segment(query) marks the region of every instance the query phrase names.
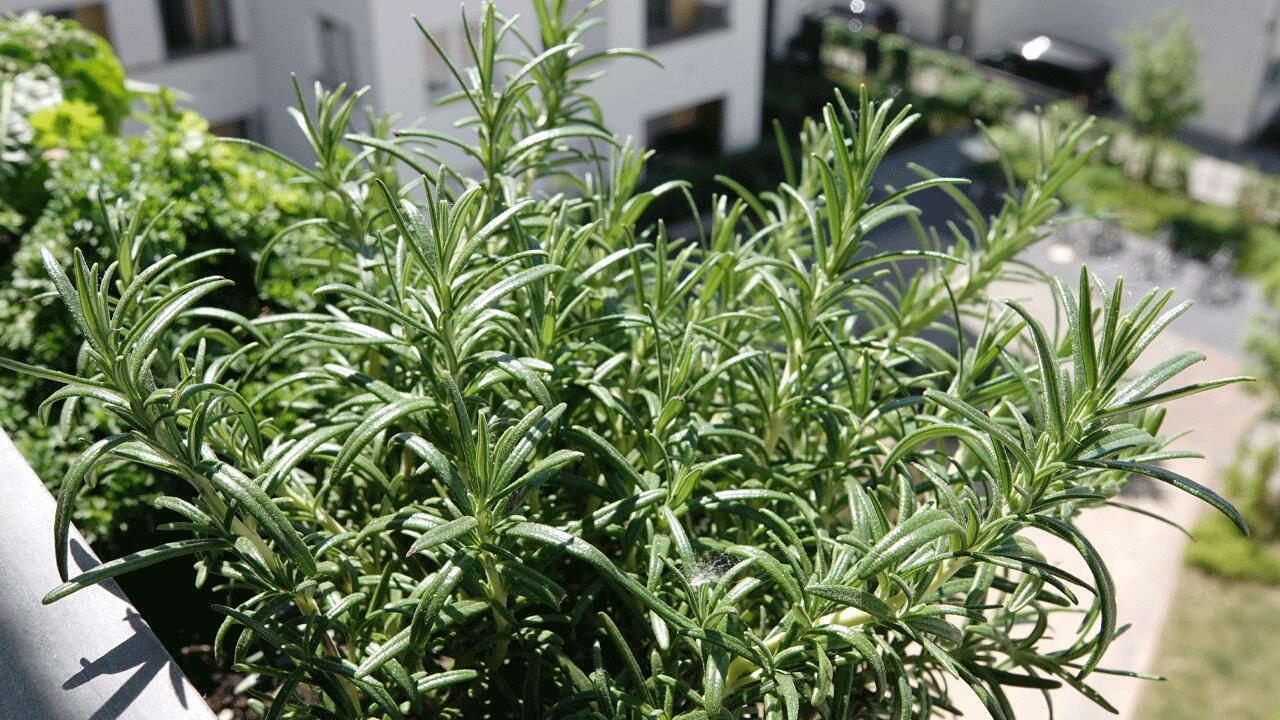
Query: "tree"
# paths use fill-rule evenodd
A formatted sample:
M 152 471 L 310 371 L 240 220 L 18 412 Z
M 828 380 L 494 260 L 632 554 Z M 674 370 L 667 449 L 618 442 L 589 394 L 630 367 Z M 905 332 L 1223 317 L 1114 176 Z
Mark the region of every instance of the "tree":
M 1114 95 L 1133 124 L 1148 137 L 1148 157 L 1143 170 L 1147 179 L 1152 174 L 1160 143 L 1185 121 L 1202 108 L 1202 95 L 1198 80 L 1200 48 L 1185 17 L 1175 9 L 1154 14 L 1148 28 L 1122 35 L 1120 40 L 1127 52 L 1125 63 L 1108 78 Z

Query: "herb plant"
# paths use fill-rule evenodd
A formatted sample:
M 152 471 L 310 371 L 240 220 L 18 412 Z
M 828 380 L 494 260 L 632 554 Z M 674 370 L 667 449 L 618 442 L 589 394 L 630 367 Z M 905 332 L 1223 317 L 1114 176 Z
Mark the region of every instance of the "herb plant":
M 905 188 L 877 188 L 876 169 L 916 116 L 887 102 L 836 100 L 806 126 L 782 183 L 758 194 L 732 182 L 688 234 L 637 224 L 651 200 L 679 184 L 637 192 L 647 155 L 608 135 L 586 90 L 596 62 L 618 53 L 588 54 L 575 42 L 592 20 L 565 12 L 562 0 L 536 0 L 537 36 L 486 6 L 469 38 L 472 56 L 452 101 L 471 106 L 470 143 L 423 131 L 352 133 L 348 126 L 358 95 L 321 90 L 297 112 L 316 162 L 295 165 L 300 184 L 323 198 L 300 272 L 314 271 L 320 310 L 247 317 L 202 303 L 230 281 L 214 276 L 179 282 L 179 258 L 133 264 L 151 218 L 124 222 L 119 259 L 103 268 L 76 252 L 69 269 L 49 254 L 46 267 L 84 343 L 80 372 L 71 375 L 2 359 L 2 366 L 64 384 L 46 407 L 103 406 L 121 429 L 88 445 L 60 486 L 54 558 L 66 582 L 49 593 L 47 603 L 140 566 L 183 557 L 227 597 L 215 645 L 226 661 L 251 674 L 246 691 L 265 718 L 911 718 L 949 706 L 948 685 L 970 684 L 996 717 L 1012 717 L 1004 687 L 1074 688 L 1108 707 L 1087 685 L 1120 627 L 1108 568 L 1071 519 L 1114 496 L 1132 472 L 1190 491 L 1244 525 L 1222 498 L 1157 463 L 1186 453 L 1163 449 L 1161 403 L 1233 380 L 1157 390 L 1200 357 L 1181 353 L 1133 377 L 1137 357 L 1185 307 L 1153 292 L 1125 310 L 1121 285 L 1105 288 L 1083 273 L 1077 288 L 1055 287 L 1066 322 L 1045 324 L 1018 305 L 990 302 L 985 289 L 1061 209 L 1054 193 L 1095 151 L 1086 122 L 1047 131 L 1034 178 L 1011 186 L 998 213 L 985 218 L 949 180 L 926 172 Z M 175 540 L 68 577 L 67 529 L 83 485 L 106 462 L 129 460 L 181 478 L 190 492 L 156 502 L 174 514 Z M 961 214 L 944 232 L 923 227 L 909 198 L 923 190 L 950 194 Z M 1062 537 L 1084 556 L 1085 578 L 1046 562 L 1027 529 Z M 880 252 L 873 240 L 896 228 L 917 234 L 920 250 Z M 433 147 L 458 147 L 480 172 L 434 168 Z M 1045 635 L 1050 616 L 1077 612 L 1080 632 L 1056 643 Z M 398 183 L 389 163 L 408 167 L 415 182 Z
M 219 142 L 198 114 L 176 110 L 161 92 L 138 118 L 145 129 L 138 136 L 105 135 L 46 164 L 46 199 L 34 220 L 11 247 L 0 249 L 0 323 L 7 329 L 0 339 L 0 353 L 61 371 L 74 370 L 82 341 L 58 305 L 31 299 L 56 291 L 43 268 L 42 251 L 66 258 L 78 247 L 89 261 L 105 265 L 129 252 L 128 262 L 144 266 L 171 253 L 186 256 L 208 253 L 206 261 L 188 263 L 169 278 L 184 281 L 213 271 L 237 280 L 234 288 L 205 301 L 252 317 L 262 308 L 304 310 L 317 305 L 288 255 L 255 274 L 255 259 L 279 232 L 315 216 L 311 194 L 294 186 L 292 169 L 249 149 Z M 161 474 L 136 466 L 107 472 L 93 494 L 76 505 L 74 522 L 100 552 L 133 551 L 147 546 L 146 530 L 165 519 L 150 506 L 160 488 L 173 487 Z M 46 428 L 37 420 L 41 403 L 58 385 L 21 375 L 0 372 L 0 421 L 30 462 L 55 484 L 75 458 L 77 441 L 92 427 L 108 431 L 105 413 L 90 407 L 88 414 Z M 112 226 L 147 220 L 147 241 L 120 246 L 121 235 Z M 307 240 L 304 227 L 291 236 L 296 243 Z

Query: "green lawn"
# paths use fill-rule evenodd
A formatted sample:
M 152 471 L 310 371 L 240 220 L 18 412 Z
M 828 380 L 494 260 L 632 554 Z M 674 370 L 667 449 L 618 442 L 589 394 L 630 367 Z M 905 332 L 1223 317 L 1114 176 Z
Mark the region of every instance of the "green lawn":
M 1223 580 L 1190 567 L 1184 570 L 1177 597 L 1155 661 L 1154 671 L 1169 678 L 1167 682 L 1148 685 L 1136 716 L 1137 720 L 1203 720 L 1209 718 L 1229 718 L 1233 720 L 1280 720 L 1280 587 Z

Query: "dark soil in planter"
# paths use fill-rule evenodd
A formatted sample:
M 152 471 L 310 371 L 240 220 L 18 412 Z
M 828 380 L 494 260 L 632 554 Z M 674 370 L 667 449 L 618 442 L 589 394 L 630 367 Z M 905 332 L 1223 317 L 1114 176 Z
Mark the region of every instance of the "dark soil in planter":
M 210 644 L 223 618 L 210 607 L 227 599 L 219 593 L 195 586 L 195 569 L 191 564 L 179 561 L 162 563 L 131 572 L 117 578 L 118 583 L 140 614 L 192 683 L 215 711 L 225 708 L 232 708 L 236 720 L 253 716 L 241 713 L 243 703 L 234 697 L 234 687 L 245 676 L 226 671 L 215 664 Z M 107 547 L 94 548 L 102 558 L 116 557 L 170 540 L 170 534 L 152 531 L 132 533 Z
M 175 657 L 188 676 L 196 685 L 210 707 L 221 720 L 255 720 L 256 716 L 250 711 L 244 697 L 237 695 L 234 688 L 246 678 L 243 673 L 226 671 L 218 666 L 214 658 L 212 646 L 205 644 L 184 646 Z M 200 687 L 197 677 L 209 684 L 209 687 Z

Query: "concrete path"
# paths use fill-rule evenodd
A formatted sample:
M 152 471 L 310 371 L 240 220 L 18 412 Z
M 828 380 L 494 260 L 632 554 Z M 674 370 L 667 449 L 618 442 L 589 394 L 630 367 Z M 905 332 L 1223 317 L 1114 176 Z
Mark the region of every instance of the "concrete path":
M 1082 262 L 1108 285 L 1123 274 L 1127 307 L 1154 285 L 1177 288 L 1175 303 L 1189 298 L 1197 303 L 1150 348 L 1143 359 L 1148 366 L 1184 349 L 1202 352 L 1208 358 L 1172 382 L 1181 384 L 1242 374 L 1241 349 L 1252 320 L 1265 306 L 1256 287 L 1248 283 L 1231 286 L 1206 263 L 1173 257 L 1146 240 L 1122 234 L 1122 246 L 1103 256 L 1089 256 L 1091 244 L 1047 240 L 1027 250 L 1018 260 L 1061 277 L 1074 289 Z M 1110 647 L 1103 666 L 1149 672 L 1177 585 L 1186 538 L 1174 528 L 1134 513 L 1107 508 L 1087 512 L 1079 522 L 1108 563 L 1117 585 L 1119 621 L 1132 627 Z M 1169 405 L 1164 431 L 1170 435 L 1193 428 L 1195 432 L 1175 446 L 1202 452 L 1206 460 L 1170 462 L 1169 467 L 1213 488 L 1220 486 L 1221 471 L 1230 463 L 1238 443 L 1262 412 L 1263 403 L 1239 385 L 1183 399 Z M 914 161 L 942 175 L 961 174 L 969 162 L 973 133 L 959 133 L 890 154 L 876 181 L 901 187 L 919 177 L 906 166 Z M 1163 514 L 1189 529 L 1207 506 L 1187 495 L 1152 481 L 1135 483 L 1123 501 Z M 1161 684 L 1123 677 L 1095 675 L 1090 680 L 1120 712 L 1119 718 L 1132 718 L 1142 692 L 1160 692 Z M 995 298 L 1019 298 L 1041 318 L 1052 318 L 1053 305 L 1046 285 L 1005 282 L 993 289 Z M 1116 718 L 1068 688 L 1054 693 L 1056 719 Z M 922 209 L 922 222 L 936 225 L 955 215 L 956 206 L 939 191 L 926 191 L 911 198 Z M 1011 691 L 1019 720 L 1040 720 L 1050 717 L 1041 694 L 1034 691 Z M 878 232 L 875 241 L 882 251 L 917 247 L 917 239 L 902 225 L 890 225 Z M 1049 559 L 1089 576 L 1077 554 L 1051 537 L 1043 537 L 1042 547 Z M 986 710 L 959 681 L 953 684 L 967 718 L 988 718 Z M 1074 635 L 1077 618 L 1063 615 L 1052 631 L 1065 646 Z M 1080 237 L 1079 226 L 1061 230 L 1061 237 Z M 1215 304 L 1213 300 L 1235 296 L 1231 302 Z
M 1149 672 L 1181 572 L 1185 536 L 1165 524 L 1122 510 L 1108 508 L 1086 512 L 1078 522 L 1108 563 L 1117 587 L 1119 620 L 1132 627 L 1112 644 L 1102 666 Z M 1211 487 L 1219 487 L 1222 469 L 1231 462 L 1238 441 L 1246 434 L 1263 410 L 1263 403 L 1241 384 L 1182 399 L 1169 405 L 1164 431 L 1168 435 L 1194 429 L 1174 447 L 1200 451 L 1206 459 L 1171 462 L 1168 467 Z M 1172 382 L 1179 385 L 1242 373 L 1239 350 L 1245 324 L 1259 305 L 1255 288 L 1245 286 L 1237 302 L 1229 307 L 1199 304 L 1180 319 L 1146 352 L 1144 367 L 1184 350 L 1200 351 L 1208 358 Z M 1133 484 L 1122 500 L 1165 516 L 1189 529 L 1207 506 L 1189 496 L 1152 481 Z M 1095 675 L 1089 680 L 1119 711 L 1119 718 L 1132 718 L 1142 692 L 1160 692 L 1160 684 L 1117 676 Z M 1142 247 L 1128 247 L 1129 260 L 1120 255 L 1085 263 L 1108 283 L 1126 266 L 1126 300 L 1131 303 L 1152 284 L 1130 280 Z M 1075 283 L 1081 261 L 1050 242 L 1033 248 L 1023 259 Z M 994 289 L 994 297 L 1022 300 L 1041 318 L 1052 317 L 1051 297 L 1044 285 L 1004 282 Z M 1065 687 L 1054 694 L 1054 717 L 1072 720 L 1115 717 Z M 1040 692 L 1015 690 L 1010 692 L 1019 720 L 1039 720 L 1050 717 Z M 1087 576 L 1087 569 L 1074 551 L 1050 537 L 1037 538 L 1050 561 Z M 1175 302 L 1198 293 L 1208 269 L 1200 263 L 1188 263 L 1171 284 L 1191 290 L 1179 293 Z M 1064 614 L 1051 626 L 1054 636 L 1066 645 L 1073 636 L 1078 618 Z M 989 717 L 979 702 L 965 689 L 961 708 L 968 719 Z

